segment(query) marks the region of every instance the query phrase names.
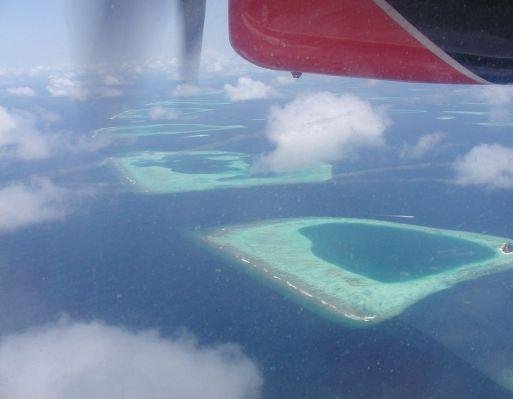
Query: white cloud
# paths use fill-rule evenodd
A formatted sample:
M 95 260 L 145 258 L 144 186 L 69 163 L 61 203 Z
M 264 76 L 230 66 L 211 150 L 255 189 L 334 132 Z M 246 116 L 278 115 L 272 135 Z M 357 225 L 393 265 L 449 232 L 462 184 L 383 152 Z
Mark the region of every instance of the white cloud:
M 445 139 L 446 135 L 440 132 L 434 132 L 436 133 L 427 134 L 422 136 L 415 145 L 404 145 L 400 150 L 400 157 L 408 159 L 417 159 L 422 157 L 429 152 L 433 150 Z
M 278 94 L 274 88 L 260 81 L 254 80 L 249 77 L 239 77 L 237 85 L 234 86 L 229 84 L 224 84 L 224 89 L 228 97 L 232 101 L 240 101 L 256 99 L 265 99 L 267 98 L 276 97 Z
M 50 76 L 48 84 L 45 89 L 54 97 L 65 97 L 80 101 L 88 99 L 90 97 L 90 93 L 84 86 L 83 88 L 83 83 L 70 77 L 66 76 Z
M 456 177 L 455 182 L 461 185 L 474 185 L 483 186 L 490 189 L 511 189 L 513 181 L 513 150 L 498 144 L 481 144 L 474 147 L 465 155 L 456 159 L 453 165 Z
M 177 119 L 180 115 L 180 113 L 176 110 L 166 108 L 162 106 L 154 106 L 156 107 L 152 107 L 149 111 L 148 114 L 151 120 L 170 120 Z
M 123 85 L 124 83 L 123 79 L 119 76 L 114 74 L 105 74 L 103 77 L 103 84 L 107 86 L 116 86 Z
M 25 227 L 30 225 L 62 218 L 67 215 L 67 202 L 69 194 L 66 190 L 55 186 L 50 180 L 41 178 L 35 178 L 29 184 L 15 183 L 0 188 L 0 232 L 11 231 Z
M 276 172 L 298 170 L 324 162 L 337 161 L 356 156 L 359 150 L 366 147 L 378 147 L 384 145 L 384 133 L 389 119 L 369 103 L 353 95 L 343 95 L 339 96 L 326 92 L 320 92 L 299 97 L 285 106 L 272 108 L 268 119 L 267 132 L 268 139 L 275 145 L 275 149 L 270 153 L 265 155 L 252 166 L 254 171 L 271 171 Z
M 201 62 L 200 67 L 202 72 L 213 73 L 218 73 L 225 72 L 226 68 L 230 65 L 232 60 L 228 57 L 223 54 L 218 53 L 214 51 L 204 50 L 206 51 L 202 51 Z
M 225 52 L 220 53 L 211 49 L 205 48 L 202 52 L 201 56 L 200 71 L 200 77 L 210 77 L 222 75 L 223 76 L 240 76 L 246 74 L 260 71 L 258 67 L 246 62 L 235 54 L 229 54 Z
M 230 399 L 257 399 L 260 395 L 261 377 L 254 363 L 244 355 L 236 345 L 223 345 L 212 347 L 201 347 L 190 337 L 184 336 L 171 340 L 160 337 L 157 332 L 152 330 L 135 333 L 96 322 L 88 323 L 73 323 L 62 321 L 54 325 L 3 338 L 0 344 L 0 397 L 12 399 L 139 399 L 143 398 L 160 399 L 180 398 L 207 399 L 215 398 Z
M 261 68 L 246 62 L 240 57 L 235 54 L 228 54 L 225 52 L 218 52 L 208 48 L 203 48 L 201 56 L 199 75 L 202 79 L 220 76 L 239 76 L 250 73 L 261 72 Z M 149 72 L 154 72 L 163 73 L 167 77 L 174 80 L 179 80 L 181 77 L 179 72 L 180 68 L 180 63 L 178 58 L 167 55 L 159 57 L 151 57 L 143 63 L 139 65 L 139 73 L 144 71 Z
M 103 79 L 103 84 L 93 83 L 93 81 L 86 76 L 79 79 L 75 77 L 77 74 L 69 73 L 65 73 L 63 74 L 50 76 L 46 89 L 52 97 L 63 97 L 78 101 L 82 101 L 94 98 L 109 98 L 123 96 L 122 89 L 114 87 L 116 84 L 114 75 L 109 75 Z
M 185 83 L 184 83 L 177 85 L 175 89 L 173 90 L 172 95 L 176 97 L 187 97 L 196 95 L 199 91 L 198 87 L 194 85 Z
M 380 84 L 381 82 L 380 80 L 376 79 L 366 79 L 364 83 L 365 86 L 370 87 L 374 87 Z
M 495 105 L 502 105 L 511 103 L 513 98 L 513 86 L 509 85 L 485 85 L 481 86 L 477 86 L 473 87 L 475 97 L 486 101 L 487 103 Z
M 152 57 L 146 61 L 141 65 L 135 67 L 136 71 L 133 71 L 139 74 L 146 72 L 155 72 L 164 73 L 168 77 L 177 80 L 181 77 L 179 77 L 178 69 L 179 63 L 177 59 L 173 57 Z
M 4 108 L 0 106 L 0 131 L 7 130 L 15 128 L 16 124 L 14 119 Z
M 10 94 L 15 96 L 30 97 L 34 97 L 37 95 L 35 91 L 31 88 L 26 86 L 21 86 L 17 87 L 11 87 L 6 89 L 6 91 Z
M 24 160 L 38 160 L 48 158 L 58 152 L 70 152 L 74 153 L 86 151 L 94 151 L 109 145 L 109 140 L 104 137 L 97 137 L 75 136 L 63 133 L 51 133 L 43 132 L 37 127 L 38 123 L 46 124 L 54 122 L 59 120 L 59 115 L 49 112 L 42 108 L 35 108 L 34 113 L 19 111 L 9 112 L 0 105 L 0 159 L 5 158 L 16 158 Z
M 52 67 L 39 65 L 41 66 L 37 66 L 28 68 L 20 68 L 0 69 L 0 75 L 4 74 L 9 75 L 15 77 L 34 77 L 60 70 L 60 68 L 56 67 Z
M 288 85 L 296 83 L 299 80 L 295 78 L 290 74 L 287 75 L 280 75 L 273 79 L 273 82 L 278 85 Z
M 32 120 L 20 114 L 10 114 L 4 108 L 0 106 L 0 158 L 7 156 L 26 160 L 47 158 L 50 154 L 51 150 L 51 140 L 35 128 Z
M 511 122 L 513 118 L 512 110 L 513 104 L 513 86 L 509 85 L 483 85 L 481 86 L 475 86 L 469 89 L 472 97 L 478 100 L 483 101 L 488 105 L 490 111 L 490 115 L 489 117 L 491 122 Z

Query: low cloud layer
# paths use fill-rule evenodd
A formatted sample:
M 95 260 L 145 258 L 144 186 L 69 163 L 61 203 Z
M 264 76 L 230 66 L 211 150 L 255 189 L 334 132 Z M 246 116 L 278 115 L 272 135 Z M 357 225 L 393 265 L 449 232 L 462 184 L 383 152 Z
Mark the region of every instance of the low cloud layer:
M 490 112 L 489 117 L 491 122 L 512 122 L 513 116 L 512 108 L 513 106 L 513 86 L 509 85 L 484 85 L 480 86 L 475 86 L 470 89 L 470 94 L 474 99 L 485 102 L 488 106 Z
M 258 69 L 258 67 L 246 62 L 241 58 L 236 56 L 205 49 L 202 53 L 200 69 L 200 76 L 204 77 L 221 76 L 239 76 L 250 73 Z
M 14 96 L 27 97 L 34 97 L 37 95 L 35 91 L 31 88 L 26 86 L 20 86 L 16 87 L 11 87 L 6 89 L 6 91 L 10 94 Z
M 89 91 L 78 81 L 66 76 L 51 76 L 47 85 L 46 89 L 52 97 L 66 97 L 74 100 L 81 101 L 88 99 L 90 95 Z
M 42 134 L 34 125 L 33 120 L 20 113 L 10 113 L 4 108 L 0 106 L 0 159 L 3 157 L 12 157 L 26 160 L 47 158 L 51 151 L 51 143 L 49 137 Z
M 272 108 L 269 116 L 266 134 L 269 140 L 275 145 L 275 149 L 270 153 L 265 155 L 253 165 L 253 172 L 269 171 L 274 172 L 293 171 L 317 165 L 324 162 L 340 161 L 357 155 L 359 150 L 366 148 L 384 146 L 384 135 L 387 124 L 387 118 L 370 104 L 353 95 L 343 95 L 339 96 L 326 92 L 321 92 L 300 97 L 282 107 L 276 107 Z
M 298 79 L 293 77 L 291 74 L 286 74 L 288 75 L 281 75 L 276 77 L 273 81 L 276 85 L 290 85 L 295 83 L 299 80 Z
M 260 81 L 254 80 L 249 77 L 239 77 L 236 85 L 226 84 L 224 86 L 225 93 L 231 101 L 242 101 L 256 99 L 263 99 L 276 97 L 278 94 L 274 88 Z
M 456 183 L 460 185 L 469 185 L 482 186 L 491 189 L 510 189 L 513 184 L 513 150 L 498 144 L 482 144 L 472 148 L 469 152 L 455 161 L 453 167 L 454 167 Z
M 53 97 L 59 97 L 68 98 L 75 101 L 83 101 L 91 99 L 119 97 L 123 95 L 123 91 L 119 87 L 123 82 L 113 75 L 108 75 L 99 82 L 95 79 L 86 76 L 81 78 L 72 73 L 62 74 L 50 76 L 46 88 L 47 92 Z
M 179 111 L 163 107 L 164 106 L 155 106 L 150 109 L 148 113 L 150 119 L 153 120 L 172 120 L 176 119 L 180 116 L 180 112 Z
M 422 136 L 415 145 L 404 145 L 400 150 L 400 154 L 401 158 L 408 159 L 417 159 L 421 158 L 436 149 L 439 144 L 445 139 L 446 135 L 440 132 L 436 132 L 428 134 Z
M 185 336 L 171 340 L 161 338 L 154 330 L 136 333 L 98 323 L 76 323 L 62 322 L 54 325 L 3 338 L 0 343 L 0 397 L 12 399 L 137 399 L 146 398 L 159 399 L 182 398 L 207 399 L 219 398 L 226 399 L 257 399 L 262 381 L 256 366 L 234 345 L 222 345 L 214 347 L 201 347 L 190 337 Z
M 177 85 L 173 91 L 172 90 L 172 95 L 176 97 L 188 97 L 193 96 L 199 93 L 199 87 L 191 84 L 186 83 L 182 83 L 182 84 Z
M 103 84 L 107 86 L 117 86 L 125 84 L 123 78 L 118 75 L 110 73 L 106 73 L 103 77 Z
M 4 186 L 0 186 L 0 233 L 13 231 L 31 225 L 60 219 L 66 216 L 67 212 L 67 204 L 69 196 L 68 191 L 56 186 L 48 179 L 37 178 L 32 180 L 29 184 L 19 183 L 14 183 Z
M 43 131 L 39 125 L 47 125 L 60 120 L 58 115 L 41 108 L 35 108 L 33 112 L 29 112 L 17 110 L 13 111 L 8 111 L 4 108 L 0 106 L 0 160 L 3 158 L 20 159 L 25 161 L 46 159 L 59 152 L 77 153 L 80 152 L 95 151 L 110 144 L 108 138 L 102 137 L 74 136 L 68 133 L 56 133 Z

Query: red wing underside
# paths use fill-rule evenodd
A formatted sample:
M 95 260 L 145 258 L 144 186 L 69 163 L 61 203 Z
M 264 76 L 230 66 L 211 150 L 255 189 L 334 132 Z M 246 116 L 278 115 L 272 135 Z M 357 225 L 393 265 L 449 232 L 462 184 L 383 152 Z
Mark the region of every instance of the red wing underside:
M 450 58 L 420 33 L 384 1 L 359 0 L 230 0 L 229 24 L 231 45 L 239 54 L 254 64 L 271 69 L 359 77 L 424 82 L 455 83 L 483 83 L 479 78 Z

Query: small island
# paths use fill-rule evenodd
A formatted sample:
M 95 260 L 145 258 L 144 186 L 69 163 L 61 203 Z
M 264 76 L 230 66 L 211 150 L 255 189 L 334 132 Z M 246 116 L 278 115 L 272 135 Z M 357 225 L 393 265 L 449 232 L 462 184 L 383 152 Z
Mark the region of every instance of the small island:
M 250 169 L 252 162 L 251 156 L 243 153 L 223 151 L 182 151 L 178 152 L 142 152 L 134 153 L 124 157 L 112 158 L 114 164 L 128 183 L 143 192 L 150 193 L 173 193 L 232 188 L 239 188 L 270 185 L 308 183 L 322 182 L 331 179 L 331 165 L 324 164 L 296 172 L 273 174 L 253 174 Z
M 505 254 L 512 254 L 513 252 L 513 243 L 509 242 L 505 242 L 501 247 L 501 251 Z
M 501 247 L 505 240 L 501 237 L 375 220 L 344 218 L 303 218 L 265 221 L 253 224 L 229 226 L 202 234 L 200 238 L 210 246 L 228 255 L 253 275 L 302 305 L 317 313 L 335 321 L 358 326 L 375 324 L 398 315 L 409 306 L 430 295 L 464 281 L 511 268 L 512 263 Z

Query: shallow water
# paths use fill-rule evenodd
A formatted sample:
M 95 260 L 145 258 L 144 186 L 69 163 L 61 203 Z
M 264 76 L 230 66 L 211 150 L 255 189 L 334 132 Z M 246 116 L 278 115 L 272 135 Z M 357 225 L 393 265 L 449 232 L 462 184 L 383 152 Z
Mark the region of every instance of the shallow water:
M 362 224 L 344 224 L 331 223 L 303 228 L 299 231 L 312 241 L 312 252 L 317 256 L 329 262 L 340 266 L 349 271 L 363 275 L 382 282 L 393 282 L 409 280 L 451 269 L 468 263 L 485 260 L 494 256 L 494 252 L 489 248 L 470 241 L 408 229 Z

